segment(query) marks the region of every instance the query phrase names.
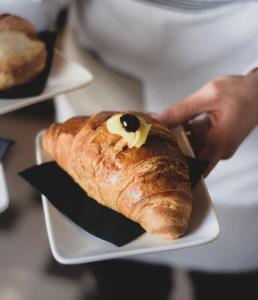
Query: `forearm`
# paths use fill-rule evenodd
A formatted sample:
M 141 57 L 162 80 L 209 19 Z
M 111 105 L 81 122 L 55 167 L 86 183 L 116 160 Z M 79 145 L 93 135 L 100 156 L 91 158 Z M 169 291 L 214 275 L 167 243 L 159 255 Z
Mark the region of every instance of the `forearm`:
M 253 108 L 255 112 L 256 110 L 256 125 L 258 125 L 258 67 L 256 67 L 253 69 L 246 75 L 249 79 L 254 90 L 253 103 Z
M 257 68 L 253 70 L 253 74 L 254 73 L 253 75 L 255 76 L 256 83 L 257 81 L 257 91 L 258 89 L 258 66 Z M 257 92 L 257 97 L 255 102 L 256 102 L 257 119 L 256 125 L 258 125 L 258 90 Z

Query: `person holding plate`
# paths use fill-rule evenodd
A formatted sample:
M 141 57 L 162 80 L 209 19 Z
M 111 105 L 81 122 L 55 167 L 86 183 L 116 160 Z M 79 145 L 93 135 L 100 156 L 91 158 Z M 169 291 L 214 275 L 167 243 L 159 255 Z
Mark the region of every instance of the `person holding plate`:
M 199 157 L 209 161 L 206 182 L 219 217 L 222 233 L 216 241 L 210 244 L 166 253 L 147 255 L 136 257 L 139 263 L 115 261 L 94 264 L 90 267 L 97 277 L 99 285 L 99 299 L 139 299 L 143 297 L 150 299 L 168 299 L 171 284 L 170 277 L 170 267 L 188 268 L 196 299 L 216 299 L 228 296 L 235 299 L 241 299 L 247 295 L 258 298 L 256 285 L 258 278 L 258 154 L 258 73 L 254 71 L 258 65 L 258 1 L 184 0 L 180 1 L 166 0 L 131 0 L 57 1 L 43 0 L 39 1 L 21 0 L 14 10 L 9 1 L 5 0 L 0 3 L 0 10 L 11 11 L 28 18 L 44 27 L 46 18 L 53 21 L 55 16 L 62 7 L 72 2 L 71 23 L 75 37 L 83 48 L 94 50 L 108 66 L 141 80 L 143 91 L 144 109 L 156 114 L 156 118 L 170 126 L 185 124 Z M 33 3 L 30 15 L 24 7 Z

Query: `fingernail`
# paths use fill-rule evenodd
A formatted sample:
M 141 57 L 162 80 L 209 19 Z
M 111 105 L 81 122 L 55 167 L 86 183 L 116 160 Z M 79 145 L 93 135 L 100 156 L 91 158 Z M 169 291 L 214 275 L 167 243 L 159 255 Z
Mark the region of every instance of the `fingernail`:
M 149 113 L 151 117 L 155 118 L 156 120 L 158 118 L 158 114 L 156 113 L 150 112 L 152 113 Z
M 165 112 L 161 112 L 163 113 L 157 114 L 155 118 L 162 122 L 166 122 L 167 120 L 167 114 Z

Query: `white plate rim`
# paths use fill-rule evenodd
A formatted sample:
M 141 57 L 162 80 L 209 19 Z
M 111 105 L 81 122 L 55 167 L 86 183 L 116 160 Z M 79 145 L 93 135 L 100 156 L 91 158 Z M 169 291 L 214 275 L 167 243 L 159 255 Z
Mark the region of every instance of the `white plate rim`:
M 19 103 L 15 103 L 15 105 L 10 107 L 2 108 L 0 110 L 0 115 L 4 115 L 4 114 L 18 110 L 25 107 L 51 99 L 58 95 L 64 94 L 80 89 L 90 84 L 93 80 L 93 76 L 91 72 L 87 69 L 78 63 L 66 57 L 63 52 L 57 49 L 55 49 L 55 55 L 62 57 L 62 59 L 67 61 L 72 64 L 77 66 L 79 68 L 85 72 L 85 76 L 84 80 L 81 80 L 77 85 L 71 86 L 67 86 L 67 87 L 57 91 L 49 92 L 45 96 L 44 94 L 44 90 L 40 95 L 26 98 L 22 98 L 12 99 L 15 101 L 22 101 Z M 0 98 L 0 101 L 10 101 L 12 100 L 8 99 Z M 51 75 L 51 70 L 49 76 L 50 77 Z M 47 83 L 46 85 L 45 89 L 47 87 Z
M 2 205 L 0 207 L 0 214 L 6 210 L 8 208 L 9 204 L 9 198 L 7 186 L 5 177 L 3 164 L 4 163 L 0 162 L 0 180 L 3 187 L 2 191 L 0 191 L 0 197 L 2 198 L 0 203 L 2 203 Z
M 154 249 L 152 248 L 147 249 L 125 250 L 119 253 L 118 252 L 92 255 L 84 258 L 80 257 L 76 258 L 67 258 L 63 256 L 58 252 L 57 248 L 53 234 L 50 215 L 49 210 L 49 205 L 52 205 L 43 194 L 42 196 L 42 200 L 46 226 L 50 247 L 54 258 L 61 264 L 69 265 L 87 263 L 120 258 L 138 255 L 169 251 L 188 248 L 197 246 L 207 244 L 217 239 L 221 231 L 216 211 L 212 202 L 210 200 L 210 205 L 211 213 L 213 214 L 216 221 L 216 231 L 213 236 L 208 238 L 198 239 L 198 241 L 189 243 L 190 242 L 183 243 L 179 245 L 172 245 L 159 246 Z M 35 142 L 36 156 L 36 160 L 37 164 L 41 164 L 42 160 L 40 151 L 40 147 L 41 137 L 44 131 L 45 130 L 41 130 L 36 136 Z M 203 186 L 207 191 L 207 189 L 202 179 Z

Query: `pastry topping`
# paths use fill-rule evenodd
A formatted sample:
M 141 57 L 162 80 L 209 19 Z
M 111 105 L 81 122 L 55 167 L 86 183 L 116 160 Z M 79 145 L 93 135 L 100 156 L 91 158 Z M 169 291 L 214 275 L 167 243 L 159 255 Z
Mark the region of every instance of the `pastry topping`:
M 120 117 L 120 121 L 122 125 L 127 132 L 135 132 L 139 129 L 140 125 L 140 120 L 135 115 L 131 114 L 125 114 Z
M 131 114 L 119 114 L 112 116 L 107 122 L 107 128 L 109 132 L 113 134 L 117 134 L 123 137 L 126 141 L 128 145 L 129 148 L 134 147 L 138 148 L 142 146 L 146 141 L 151 125 L 147 124 L 144 119 L 144 118 Z

